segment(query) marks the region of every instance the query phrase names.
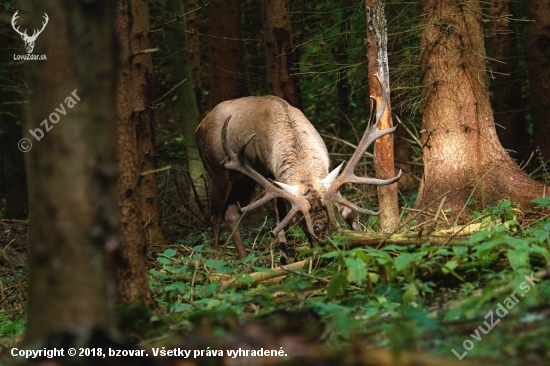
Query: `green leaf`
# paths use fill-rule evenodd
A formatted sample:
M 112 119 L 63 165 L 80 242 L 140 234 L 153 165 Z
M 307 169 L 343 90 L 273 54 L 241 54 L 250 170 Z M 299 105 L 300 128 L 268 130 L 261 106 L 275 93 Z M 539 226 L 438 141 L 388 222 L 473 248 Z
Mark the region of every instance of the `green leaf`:
M 529 255 L 529 251 L 510 249 L 507 254 L 508 259 L 512 268 L 516 271 L 528 269 L 530 268 Z
M 337 257 L 342 254 L 341 253 L 340 251 L 332 251 L 330 252 L 321 254 L 320 257 L 323 258 L 332 258 Z
M 453 246 L 452 249 L 453 253 L 458 256 L 461 256 L 467 254 L 469 249 L 468 247 L 457 246 Z
M 327 296 L 328 300 L 333 300 L 335 297 L 344 292 L 348 284 L 347 275 L 343 272 L 337 272 L 333 274 L 333 275 L 329 284 L 327 288 Z
M 171 260 L 168 258 L 162 256 L 158 256 L 160 257 L 157 257 L 157 261 L 162 264 L 167 265 L 171 264 Z
M 449 260 L 451 261 L 446 262 L 444 266 L 442 267 L 442 271 L 444 274 L 448 274 L 451 271 L 458 267 L 458 261 L 454 260 Z
M 550 197 L 545 197 L 547 198 L 536 198 L 530 201 L 536 204 L 538 204 L 539 205 L 534 208 L 543 208 L 550 207 Z
M 193 308 L 193 305 L 186 303 L 180 303 L 180 304 L 173 306 L 171 310 L 174 312 L 183 312 L 194 309 Z
M 173 249 L 169 248 L 170 249 L 166 249 L 163 254 L 168 257 L 174 257 L 177 253 L 177 251 Z
M 488 230 L 484 230 L 477 232 L 470 236 L 469 241 L 469 243 L 474 244 L 480 243 L 482 241 L 486 239 L 490 235 L 490 231 Z
M 365 263 L 363 260 L 355 258 L 351 258 L 347 257 L 349 258 L 345 258 L 345 262 L 348 269 L 347 281 L 351 282 L 355 281 L 360 285 L 366 277 L 367 273 L 367 268 Z
M 397 271 L 400 272 L 410 266 L 410 264 L 421 258 L 425 254 L 423 253 L 402 253 L 396 258 L 394 263 Z

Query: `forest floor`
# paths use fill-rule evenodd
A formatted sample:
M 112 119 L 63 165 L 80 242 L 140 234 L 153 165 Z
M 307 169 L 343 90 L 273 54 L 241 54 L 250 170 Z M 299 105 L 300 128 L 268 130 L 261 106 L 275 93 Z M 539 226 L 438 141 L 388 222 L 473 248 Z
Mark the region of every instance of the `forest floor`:
M 505 200 L 499 205 L 479 214 L 477 223 L 459 232 L 441 231 L 425 236 L 410 232 L 391 235 L 376 234 L 368 222 L 363 233 L 345 233 L 333 237 L 315 252 L 307 247 L 301 229 L 291 229 L 289 236 L 297 254 L 294 262 L 285 269 L 272 270 L 277 260 L 266 225 L 246 226 L 241 230 L 248 235 L 249 257 L 239 261 L 233 257 L 234 248 L 226 248 L 222 259 L 213 260 L 209 248 L 209 232 L 189 234 L 150 260 L 150 284 L 160 310 L 145 320 L 137 318 L 135 323 L 120 327 L 129 341 L 126 350 L 143 349 L 150 357 L 124 364 L 195 365 L 444 365 L 550 365 L 550 326 L 546 320 L 550 313 L 550 221 L 547 202 L 530 213 L 521 213 Z M 28 284 L 26 221 L 0 221 L 0 364 L 13 361 L 9 352 L 22 341 L 25 329 L 26 288 Z M 174 348 L 181 356 L 161 357 Z M 264 356 L 266 350 L 273 356 Z

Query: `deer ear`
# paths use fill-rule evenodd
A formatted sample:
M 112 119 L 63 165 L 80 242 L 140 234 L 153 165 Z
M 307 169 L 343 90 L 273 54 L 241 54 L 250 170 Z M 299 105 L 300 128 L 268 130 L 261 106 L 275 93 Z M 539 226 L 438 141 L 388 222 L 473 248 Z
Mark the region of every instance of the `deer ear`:
M 275 184 L 287 192 L 293 195 L 293 196 L 297 196 L 299 189 L 300 188 L 296 185 L 290 185 L 280 182 L 274 181 Z
M 324 178 L 319 181 L 327 191 L 336 179 L 344 163 L 342 162 L 339 166 L 334 169 Z

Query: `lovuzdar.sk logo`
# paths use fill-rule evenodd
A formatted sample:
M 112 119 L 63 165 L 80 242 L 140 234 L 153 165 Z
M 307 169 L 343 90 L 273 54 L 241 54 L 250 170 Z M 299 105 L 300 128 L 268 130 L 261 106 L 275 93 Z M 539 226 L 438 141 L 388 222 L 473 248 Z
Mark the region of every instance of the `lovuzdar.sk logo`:
M 23 33 L 19 29 L 20 26 L 16 24 L 17 17 L 19 19 L 18 11 L 16 11 L 12 17 L 11 24 L 13 28 L 22 38 L 24 42 L 27 55 L 14 55 L 14 60 L 47 60 L 46 55 L 36 55 L 32 54 L 35 44 L 37 38 L 43 31 L 48 23 L 49 17 L 45 12 L 43 17 L 42 28 L 39 30 L 33 30 L 33 35 L 29 36 L 26 29 Z

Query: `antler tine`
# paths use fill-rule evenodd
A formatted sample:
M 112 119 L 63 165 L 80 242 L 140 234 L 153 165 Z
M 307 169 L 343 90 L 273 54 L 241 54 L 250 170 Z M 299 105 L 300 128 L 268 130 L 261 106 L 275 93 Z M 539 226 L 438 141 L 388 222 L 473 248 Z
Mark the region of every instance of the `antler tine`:
M 45 12 L 43 17 L 45 20 L 46 21 L 42 22 L 42 29 L 39 31 L 38 32 L 37 36 L 43 31 L 48 23 L 49 19 L 48 15 Z
M 236 153 L 231 149 L 227 143 L 227 128 L 231 115 L 225 121 L 221 131 L 222 145 L 226 155 L 226 159 L 224 163 L 224 167 L 229 170 L 237 171 L 247 176 L 262 186 L 266 191 L 263 197 L 248 205 L 241 208 L 241 212 L 247 212 L 255 209 L 276 198 L 282 198 L 287 200 L 291 203 L 292 207 L 288 214 L 276 227 L 271 234 L 275 237 L 290 221 L 300 210 L 304 216 L 308 232 L 315 238 L 312 221 L 309 212 L 310 206 L 308 201 L 304 198 L 297 197 L 282 189 L 277 187 L 271 182 L 249 166 L 243 162 L 241 158 L 245 148 L 255 135 L 255 133 L 247 137 Z
M 26 29 L 24 33 L 18 30 L 20 26 L 16 24 L 16 19 L 20 18 L 19 17 L 18 13 L 19 11 L 17 10 L 14 14 L 12 18 L 11 24 L 13 28 L 17 33 L 21 35 L 25 35 L 26 37 Z
M 383 114 L 386 107 L 386 92 L 383 84 L 378 75 L 374 74 L 380 85 L 382 98 L 380 107 L 375 114 L 377 104 L 375 99 L 371 95 L 372 105 L 371 114 L 364 134 L 356 150 L 341 173 L 328 189 L 324 196 L 330 222 L 340 230 L 340 227 L 337 222 L 334 211 L 334 203 L 338 203 L 347 207 L 358 213 L 376 215 L 379 213 L 366 209 L 364 209 L 348 201 L 339 195 L 338 192 L 341 186 L 346 183 L 384 185 L 393 183 L 399 179 L 402 173 L 401 170 L 396 177 L 386 180 L 374 178 L 362 177 L 357 177 L 354 172 L 356 166 L 369 146 L 377 139 L 395 131 L 396 127 L 394 127 L 378 131 L 377 126 Z

